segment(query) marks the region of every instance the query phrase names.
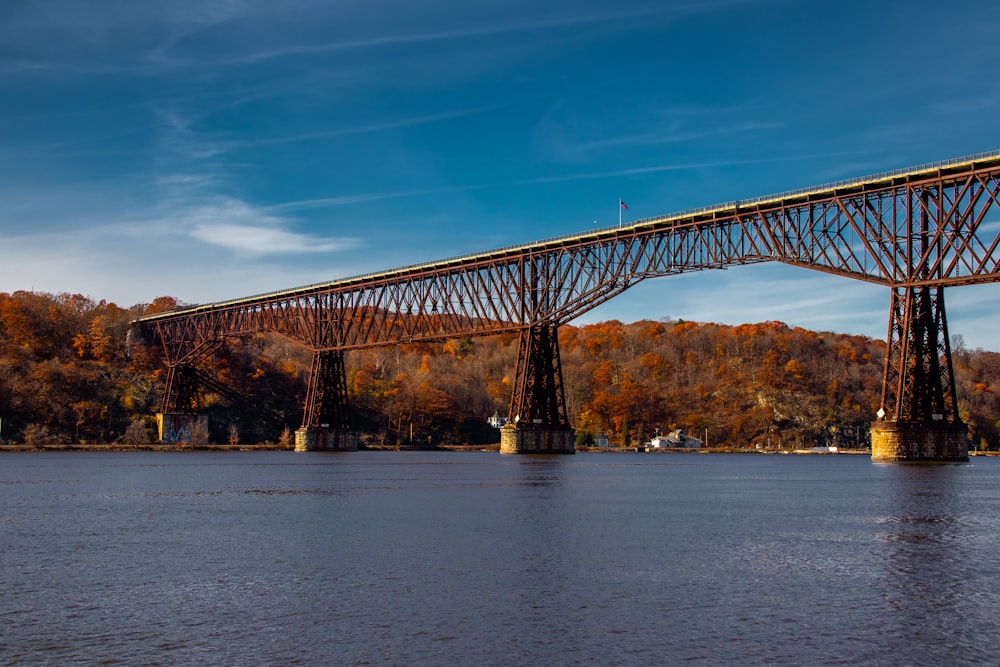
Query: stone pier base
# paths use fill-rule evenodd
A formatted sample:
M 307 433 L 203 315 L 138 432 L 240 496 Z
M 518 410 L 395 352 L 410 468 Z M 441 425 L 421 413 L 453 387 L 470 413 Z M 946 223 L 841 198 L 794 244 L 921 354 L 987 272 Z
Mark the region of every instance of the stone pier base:
M 872 422 L 871 432 L 872 452 L 872 461 L 929 462 L 960 462 L 968 460 L 967 439 L 968 428 L 964 423 L 942 422 L 881 422 Z
M 358 447 L 358 433 L 336 429 L 318 428 L 298 428 L 295 433 L 295 452 L 310 451 L 356 451 Z
M 575 454 L 575 436 L 573 430 L 520 429 L 509 425 L 500 429 L 501 437 L 501 444 L 500 451 L 504 454 Z

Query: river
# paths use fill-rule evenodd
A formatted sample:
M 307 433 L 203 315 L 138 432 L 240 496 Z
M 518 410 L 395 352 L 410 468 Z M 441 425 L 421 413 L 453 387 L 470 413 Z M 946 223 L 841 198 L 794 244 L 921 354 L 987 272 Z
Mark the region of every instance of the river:
M 556 457 L 440 452 L 295 453 L 291 452 L 10 453 L 0 455 L 0 663 L 7 665 L 329 665 L 380 664 L 609 665 L 996 664 L 1000 650 L 1000 459 L 974 457 L 967 465 L 875 465 L 865 456 L 666 454 L 584 454 Z

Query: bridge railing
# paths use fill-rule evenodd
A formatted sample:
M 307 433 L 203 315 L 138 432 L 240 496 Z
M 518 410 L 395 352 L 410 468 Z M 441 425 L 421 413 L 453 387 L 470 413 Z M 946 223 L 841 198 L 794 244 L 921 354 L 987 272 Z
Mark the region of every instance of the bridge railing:
M 734 200 L 724 203 L 690 209 L 664 216 L 644 218 L 628 223 L 628 226 L 637 226 L 661 221 L 688 217 L 717 210 L 724 210 L 738 206 L 747 206 L 759 203 L 787 199 L 815 192 L 823 192 L 866 183 L 883 180 L 897 176 L 920 173 L 951 166 L 1000 157 L 1000 149 L 962 157 L 877 173 L 872 175 L 850 178 L 814 186 L 805 187 L 746 199 Z M 608 227 L 597 231 L 613 230 L 618 227 Z

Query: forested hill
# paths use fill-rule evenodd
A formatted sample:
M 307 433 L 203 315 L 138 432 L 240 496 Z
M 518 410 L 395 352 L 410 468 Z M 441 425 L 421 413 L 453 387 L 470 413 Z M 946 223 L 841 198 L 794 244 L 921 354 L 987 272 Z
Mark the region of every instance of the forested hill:
M 708 441 L 709 446 L 801 447 L 816 444 L 862 445 L 879 402 L 885 343 L 864 337 L 815 332 L 771 322 L 735 326 L 677 321 L 643 321 L 630 324 L 612 322 L 560 328 L 561 359 L 570 420 L 582 443 L 605 434 L 613 444 L 636 443 L 677 427 Z M 0 293 L 0 442 L 135 442 L 150 438 L 151 419 L 162 391 L 163 372 L 158 348 L 137 346 L 126 356 L 125 341 L 129 321 L 137 315 L 170 309 L 176 300 L 164 296 L 149 304 L 125 308 L 75 294 Z M 514 335 L 496 335 L 434 344 L 413 344 L 348 353 L 346 362 L 349 395 L 364 441 L 392 444 L 402 439 L 434 444 L 477 444 L 500 439 L 483 421 L 493 414 L 506 415 L 518 341 Z M 304 349 L 279 337 L 263 335 L 225 345 L 205 369 L 243 398 L 204 395 L 203 407 L 212 417 L 214 440 L 224 442 L 236 424 L 241 442 L 276 441 L 284 428 L 299 426 L 310 357 Z M 1000 448 L 1000 353 L 965 349 L 959 342 L 954 353 L 961 414 L 977 447 Z

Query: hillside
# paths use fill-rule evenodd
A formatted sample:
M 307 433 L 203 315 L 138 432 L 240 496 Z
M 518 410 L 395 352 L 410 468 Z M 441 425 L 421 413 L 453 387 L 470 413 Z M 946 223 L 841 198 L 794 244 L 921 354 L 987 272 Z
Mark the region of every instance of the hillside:
M 885 343 L 864 337 L 815 332 L 771 322 L 735 326 L 677 321 L 644 321 L 628 324 L 612 321 L 593 325 L 561 327 L 560 343 L 568 412 L 581 444 L 605 434 L 614 445 L 644 441 L 656 433 L 680 428 L 717 446 L 795 447 L 822 444 L 862 447 L 878 405 Z M 0 296 L 0 442 L 116 442 L 147 439 L 164 381 L 159 349 L 135 345 L 127 356 L 125 343 L 129 320 L 139 314 L 169 309 L 177 302 L 167 296 L 130 309 L 76 295 L 17 292 Z M 518 340 L 511 334 L 349 352 L 346 359 L 348 390 L 358 426 L 368 442 L 390 445 L 402 440 L 434 444 L 484 443 L 499 438 L 484 422 L 493 413 L 506 414 Z M 309 361 L 308 351 L 278 337 L 262 335 L 225 345 L 206 368 L 243 399 L 205 394 L 202 408 L 212 416 L 213 440 L 224 443 L 238 429 L 240 442 L 276 441 L 284 428 L 299 426 Z M 955 364 L 961 413 L 977 447 L 1000 449 L 1000 400 L 994 390 L 1000 380 L 1000 353 L 965 349 L 956 336 Z

